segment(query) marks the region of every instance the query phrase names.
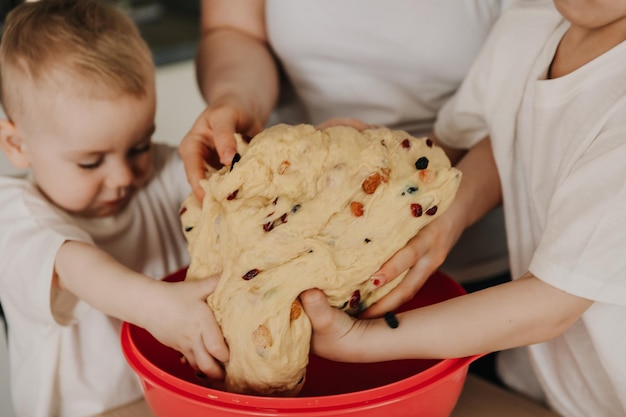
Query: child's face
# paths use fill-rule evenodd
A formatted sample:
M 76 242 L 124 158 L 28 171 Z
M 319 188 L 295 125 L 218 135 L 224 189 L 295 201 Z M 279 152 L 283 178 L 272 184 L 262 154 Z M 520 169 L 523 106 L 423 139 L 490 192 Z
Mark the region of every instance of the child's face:
M 39 116 L 30 118 L 32 122 L 19 133 L 25 146 L 23 150 L 38 186 L 56 205 L 71 213 L 86 217 L 101 217 L 117 214 L 128 204 L 137 189 L 144 185 L 151 172 L 151 137 L 154 131 L 155 103 L 154 91 L 149 91 L 146 98 L 125 96 L 109 100 L 97 100 L 61 94 L 36 104 L 30 110 Z

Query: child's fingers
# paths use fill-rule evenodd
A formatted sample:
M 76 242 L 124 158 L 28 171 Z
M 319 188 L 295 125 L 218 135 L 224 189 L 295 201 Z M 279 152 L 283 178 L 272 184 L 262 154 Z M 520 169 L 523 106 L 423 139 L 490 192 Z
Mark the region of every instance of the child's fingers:
M 325 295 L 320 289 L 311 289 L 304 292 L 299 296 L 304 309 L 312 324 L 313 328 L 317 329 L 321 329 L 329 327 L 332 325 L 334 314 L 333 308 L 329 304 Z

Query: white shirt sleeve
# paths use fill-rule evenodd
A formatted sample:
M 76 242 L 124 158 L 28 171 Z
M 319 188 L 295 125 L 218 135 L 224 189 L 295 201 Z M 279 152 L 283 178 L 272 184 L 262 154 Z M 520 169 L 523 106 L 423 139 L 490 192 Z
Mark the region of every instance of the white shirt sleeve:
M 56 254 L 60 246 L 67 240 L 77 240 L 91 243 L 92 238 L 48 202 L 29 181 L 2 177 L 0 181 L 0 227 L 3 231 L 0 241 L 0 252 L 2 256 L 0 262 L 0 290 L 3 295 L 2 300 L 8 315 L 13 307 L 22 310 L 32 320 L 44 322 L 55 321 L 60 324 L 67 324 L 80 308 L 78 299 L 66 291 L 53 290 L 52 283 Z
M 568 292 L 593 300 L 626 306 L 626 232 L 625 228 L 626 212 L 626 144 L 626 128 L 606 131 L 596 138 L 590 147 L 572 169 L 570 174 L 559 185 L 550 202 L 546 226 L 532 260 L 529 270 L 549 283 Z

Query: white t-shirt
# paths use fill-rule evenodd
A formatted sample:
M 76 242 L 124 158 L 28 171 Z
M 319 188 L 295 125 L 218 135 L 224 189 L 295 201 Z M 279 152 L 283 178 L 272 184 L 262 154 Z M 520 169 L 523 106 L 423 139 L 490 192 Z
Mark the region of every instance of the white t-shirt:
M 405 130 L 419 137 L 430 133 L 438 110 L 459 86 L 507 0 L 396 0 L 389 2 L 377 0 L 315 0 L 309 1 L 267 0 L 266 13 L 268 38 L 304 108 L 303 112 L 293 111 L 294 101 L 278 111 L 279 119 L 290 123 L 305 122 L 316 124 L 333 117 L 354 117 L 366 122 Z M 479 224 L 467 230 L 442 268 L 458 280 L 473 279 L 502 273 L 508 269 L 508 263 L 502 213 L 498 209 Z
M 446 144 L 466 148 L 489 134 L 502 186 L 512 275 L 518 277 L 527 270 L 554 287 L 596 301 L 566 333 L 547 342 L 524 348 L 535 375 L 524 375 L 511 359 L 521 351 L 503 354 L 500 368 L 505 381 L 530 394 L 540 391 L 551 406 L 564 416 L 581 417 L 626 416 L 626 252 L 626 101 L 626 41 L 568 75 L 555 79 L 546 79 L 546 74 L 559 42 L 569 25 L 552 6 L 529 3 L 505 14 L 496 26 L 459 92 L 442 109 L 434 130 Z
M 126 266 L 158 279 L 188 264 L 186 245 L 179 221 L 178 212 L 183 199 L 191 192 L 175 149 L 153 144 L 155 175 L 145 187 L 141 189 L 125 211 L 114 218 L 85 219 L 73 217 L 51 204 L 29 180 L 0 177 L 0 298 L 8 323 L 8 337 L 13 401 L 17 415 L 21 417 L 46 417 L 51 416 L 74 417 L 93 415 L 140 398 L 143 393 L 138 380 L 124 359 L 120 344 L 121 322 L 105 315 L 68 293 L 51 287 L 54 260 L 58 249 L 67 240 L 90 242 L 102 248 Z

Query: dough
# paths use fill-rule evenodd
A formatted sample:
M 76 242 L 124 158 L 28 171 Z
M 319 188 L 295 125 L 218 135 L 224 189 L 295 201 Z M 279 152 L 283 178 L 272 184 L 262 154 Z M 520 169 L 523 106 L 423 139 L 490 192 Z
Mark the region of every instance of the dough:
M 239 141 L 241 159 L 231 167 L 210 171 L 203 184 L 206 194 L 202 206 L 190 195 L 180 213 L 191 259 L 186 279 L 200 279 L 217 274 L 221 276 L 217 289 L 208 299 L 230 348 L 230 360 L 225 365 L 227 391 L 272 396 L 290 396 L 298 393 L 304 383 L 312 328 L 297 298 L 302 291 L 314 287 L 324 290 L 331 304 L 352 313 L 362 310 L 380 298 L 400 282 L 400 277 L 377 290 L 369 277 L 424 226 L 443 212 L 451 203 L 460 182 L 461 173 L 451 166 L 442 149 L 435 147 L 428 138 L 413 138 L 405 132 L 381 128 L 359 132 L 351 127 L 337 126 L 319 130 L 310 125 L 276 125 L 260 133 L 247 145 Z

